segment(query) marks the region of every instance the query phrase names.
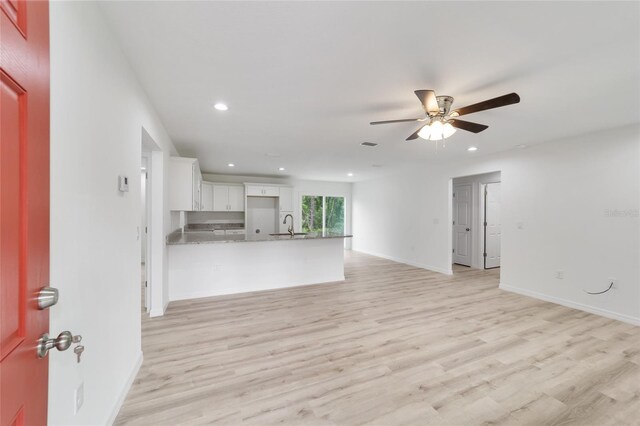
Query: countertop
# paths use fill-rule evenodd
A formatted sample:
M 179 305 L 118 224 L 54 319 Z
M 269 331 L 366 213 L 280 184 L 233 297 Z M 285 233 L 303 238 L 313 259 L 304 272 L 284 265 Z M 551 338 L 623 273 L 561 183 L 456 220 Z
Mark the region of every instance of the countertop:
M 267 234 L 217 235 L 210 231 L 188 231 L 184 232 L 177 230 L 167 236 L 167 245 L 198 244 L 224 243 L 243 242 L 263 242 L 280 241 L 330 239 L 341 238 L 349 238 L 353 236 L 341 233 L 309 233 L 305 235 L 296 235 L 292 237 L 289 235 L 274 236 Z

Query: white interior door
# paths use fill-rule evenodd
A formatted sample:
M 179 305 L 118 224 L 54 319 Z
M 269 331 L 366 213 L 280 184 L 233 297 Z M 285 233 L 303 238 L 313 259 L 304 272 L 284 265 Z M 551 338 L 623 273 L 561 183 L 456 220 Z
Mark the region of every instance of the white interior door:
M 485 269 L 500 267 L 501 253 L 501 224 L 500 213 L 501 191 L 500 183 L 490 183 L 485 186 Z
M 471 184 L 455 185 L 453 191 L 453 263 L 459 264 L 467 266 L 471 266 L 472 255 L 471 250 L 472 246 L 471 235 L 472 205 L 472 188 Z

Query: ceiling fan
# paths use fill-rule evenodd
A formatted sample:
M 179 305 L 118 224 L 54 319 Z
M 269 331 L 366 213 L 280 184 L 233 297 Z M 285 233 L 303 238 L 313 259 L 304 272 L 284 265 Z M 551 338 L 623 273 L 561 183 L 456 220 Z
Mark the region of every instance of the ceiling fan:
M 419 137 L 431 140 L 439 140 L 447 138 L 460 129 L 475 133 L 478 133 L 488 128 L 488 126 L 458 119 L 460 116 L 513 104 L 520 103 L 520 97 L 515 92 L 450 111 L 454 98 L 450 96 L 436 96 L 434 90 L 416 90 L 415 93 L 421 102 L 426 115 L 425 118 L 391 120 L 370 122 L 371 125 L 405 122 L 426 122 L 405 140 L 412 140 Z

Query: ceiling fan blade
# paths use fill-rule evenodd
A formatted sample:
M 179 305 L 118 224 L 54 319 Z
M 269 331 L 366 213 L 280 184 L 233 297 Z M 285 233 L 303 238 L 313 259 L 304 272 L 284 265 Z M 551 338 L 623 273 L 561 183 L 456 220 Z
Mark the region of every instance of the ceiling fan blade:
M 424 120 L 419 118 L 417 119 L 404 119 L 394 120 L 380 121 L 370 122 L 370 125 L 386 124 L 390 123 L 409 122 L 413 122 L 422 120 Z
M 477 112 L 509 105 L 519 103 L 520 99 L 519 95 L 515 93 L 512 93 L 484 101 L 461 108 L 455 110 L 459 116 L 465 115 Z
M 419 128 L 412 134 L 407 138 L 406 137 L 406 141 L 413 140 L 418 138 L 418 134 L 422 128 L 429 124 L 425 124 Z
M 472 122 L 454 119 L 448 121 L 454 127 L 471 132 L 476 133 L 482 132 L 488 128 L 488 126 Z
M 435 93 L 433 90 L 416 90 L 414 92 L 421 102 L 426 113 L 430 116 L 437 115 L 440 111 Z

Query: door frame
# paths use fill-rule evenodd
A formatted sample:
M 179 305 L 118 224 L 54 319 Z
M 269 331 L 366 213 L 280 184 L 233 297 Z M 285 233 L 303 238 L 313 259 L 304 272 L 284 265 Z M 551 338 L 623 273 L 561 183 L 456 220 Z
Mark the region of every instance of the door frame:
M 147 164 L 148 179 L 146 183 L 147 217 L 147 232 L 146 275 L 148 297 L 149 303 L 147 309 L 149 316 L 163 316 L 165 308 L 163 297 L 163 270 L 165 249 L 164 244 L 164 224 L 163 187 L 163 176 L 164 158 L 162 150 L 143 127 L 141 131 L 141 156 L 146 155 L 148 159 Z
M 145 199 L 144 203 L 145 229 L 140 229 L 141 240 L 141 244 L 145 244 L 145 278 L 146 284 L 145 289 L 144 304 L 146 313 L 149 313 L 151 309 L 151 287 L 150 280 L 152 259 L 150 255 L 151 251 L 151 241 L 149 229 L 150 227 L 152 216 L 150 207 L 151 197 L 151 191 L 150 178 L 152 175 L 152 164 L 150 152 L 146 151 L 142 151 L 141 159 L 142 158 L 146 159 L 145 170 L 146 175 L 145 182 Z
M 442 249 L 447 251 L 442 255 L 446 257 L 449 268 L 454 264 L 453 259 L 453 194 L 454 180 L 465 178 L 480 177 L 484 175 L 500 174 L 494 177 L 487 176 L 485 180 L 471 180 L 470 182 L 473 186 L 473 192 L 480 191 L 481 185 L 488 183 L 504 183 L 504 176 L 500 168 L 486 171 L 477 171 L 475 170 L 464 173 L 449 175 L 447 186 L 448 203 L 446 228 L 448 235 L 448 244 Z M 472 249 L 475 256 L 472 256 L 471 268 L 483 270 L 484 264 L 484 260 L 481 255 L 484 250 L 484 237 L 481 226 L 484 220 L 484 215 L 482 212 L 484 208 L 483 197 L 477 196 L 473 205 L 475 215 L 472 219 L 472 225 L 476 227 L 476 231 L 472 227 L 472 238 L 477 244 L 472 244 Z M 447 269 L 442 272 L 449 274 L 453 274 L 453 269 Z M 440 220 L 439 218 L 434 218 L 433 222 L 437 227 Z M 477 235 L 473 236 L 474 235 L 477 231 Z

